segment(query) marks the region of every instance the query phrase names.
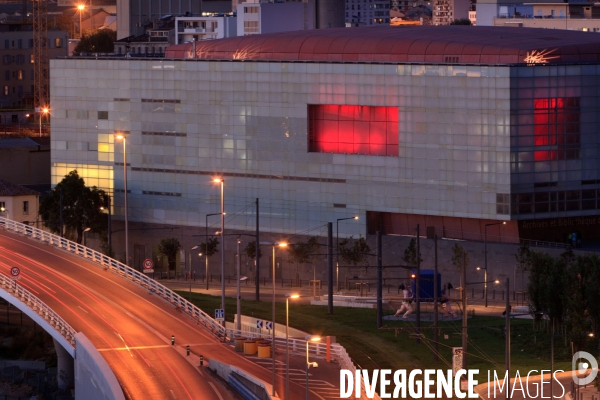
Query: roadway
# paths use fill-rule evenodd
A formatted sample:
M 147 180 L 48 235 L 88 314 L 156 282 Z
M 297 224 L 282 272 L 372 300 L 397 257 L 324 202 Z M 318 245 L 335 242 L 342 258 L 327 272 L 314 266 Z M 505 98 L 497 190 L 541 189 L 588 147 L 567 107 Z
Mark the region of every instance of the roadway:
M 37 296 L 60 315 L 77 331 L 83 332 L 101 353 L 117 377 L 127 398 L 136 399 L 193 399 L 222 400 L 234 398 L 224 386 L 198 365 L 198 355 L 202 354 L 205 360 L 214 359 L 236 366 L 269 383 L 272 381 L 272 372 L 235 352 L 232 346 L 224 344 L 197 325 L 181 312 L 177 312 L 173 306 L 142 288 L 104 269 L 98 265 L 47 245 L 0 230 L 0 272 L 9 277 L 10 268 L 16 266 L 21 269 L 20 284 Z M 301 383 L 292 381 L 290 385 L 290 399 L 304 399 L 305 388 Z M 284 376 L 278 371 L 276 382 L 276 393 L 284 395 Z M 186 357 L 184 347 L 189 344 L 192 350 L 192 357 Z M 175 336 L 176 346 L 170 346 L 171 335 Z M 323 398 L 313 392 L 310 398 Z

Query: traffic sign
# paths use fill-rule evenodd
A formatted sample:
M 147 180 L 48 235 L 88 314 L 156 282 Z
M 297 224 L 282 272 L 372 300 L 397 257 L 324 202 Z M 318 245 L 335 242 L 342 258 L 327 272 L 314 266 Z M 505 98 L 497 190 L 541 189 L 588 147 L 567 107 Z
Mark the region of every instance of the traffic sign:
M 11 277 L 11 279 L 20 279 L 20 269 L 17 267 L 12 267 L 10 271 Z
M 224 319 L 224 309 L 215 309 L 215 320 L 219 321 L 223 321 Z
M 143 263 L 143 265 L 144 273 L 153 273 L 154 271 L 153 267 L 153 263 L 151 259 L 145 259 Z
M 265 329 L 270 330 L 274 329 L 273 328 L 273 322 L 271 321 L 266 321 L 265 324 Z
M 264 324 L 264 321 L 262 320 L 257 319 L 256 322 L 256 328 L 258 329 L 262 329 Z

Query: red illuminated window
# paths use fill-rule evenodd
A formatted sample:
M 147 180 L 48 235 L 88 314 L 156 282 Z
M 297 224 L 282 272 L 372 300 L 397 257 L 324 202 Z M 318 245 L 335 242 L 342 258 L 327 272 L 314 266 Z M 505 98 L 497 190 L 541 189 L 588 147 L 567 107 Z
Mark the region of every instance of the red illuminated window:
M 580 141 L 580 109 L 579 98 L 547 98 L 547 99 L 534 99 L 534 145 L 542 148 L 534 150 L 534 157 L 535 161 L 541 161 L 561 159 L 575 159 L 579 158 Z
M 313 152 L 391 156 L 398 157 L 399 134 L 398 129 L 398 107 L 370 106 L 330 105 L 308 105 L 309 151 Z

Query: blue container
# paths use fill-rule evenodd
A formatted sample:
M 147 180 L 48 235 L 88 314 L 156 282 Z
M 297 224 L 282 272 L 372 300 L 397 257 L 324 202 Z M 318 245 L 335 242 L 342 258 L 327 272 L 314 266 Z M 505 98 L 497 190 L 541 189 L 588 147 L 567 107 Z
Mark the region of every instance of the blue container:
M 420 272 L 420 301 L 433 301 L 434 295 L 434 270 L 426 270 L 422 269 Z M 438 271 L 437 277 L 438 291 L 438 298 L 440 298 L 442 290 L 441 279 L 441 275 Z M 416 298 L 416 278 L 411 279 L 411 290 L 413 294 L 413 298 L 417 299 Z M 412 270 L 412 274 L 416 276 L 416 270 Z

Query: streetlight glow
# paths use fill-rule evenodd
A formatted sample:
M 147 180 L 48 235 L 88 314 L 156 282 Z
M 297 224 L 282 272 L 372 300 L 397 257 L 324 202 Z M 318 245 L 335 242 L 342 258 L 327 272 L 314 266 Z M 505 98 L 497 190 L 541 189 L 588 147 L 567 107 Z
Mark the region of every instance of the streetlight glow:
M 213 180 L 214 183 L 219 183 L 223 182 L 223 180 L 219 178 L 216 178 L 214 179 Z
M 284 242 L 280 243 L 278 243 L 278 246 L 284 248 L 288 246 L 288 244 Z
M 117 134 L 116 138 L 120 140 L 124 139 L 124 135 L 120 134 Z
M 83 11 L 85 9 L 85 5 L 81 4 L 77 6 L 78 10 Z
M 354 220 L 358 220 L 359 218 L 360 217 L 356 216 L 355 215 Z

